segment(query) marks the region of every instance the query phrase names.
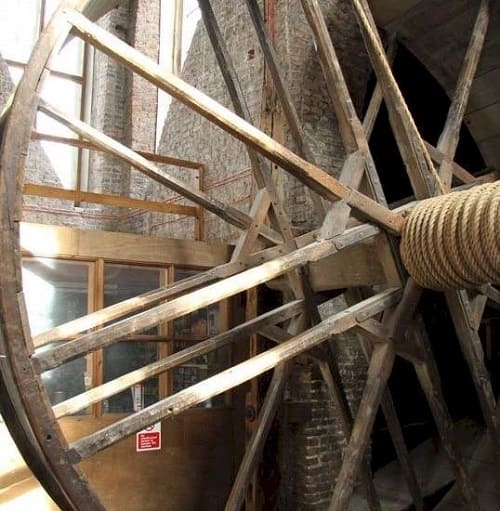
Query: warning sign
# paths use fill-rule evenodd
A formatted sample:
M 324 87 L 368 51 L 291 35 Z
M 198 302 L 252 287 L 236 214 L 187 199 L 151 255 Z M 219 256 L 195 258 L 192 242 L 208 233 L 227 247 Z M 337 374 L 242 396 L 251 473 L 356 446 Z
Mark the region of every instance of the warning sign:
M 136 434 L 136 452 L 143 452 L 157 450 L 161 450 L 161 422 L 159 422 L 137 433 Z

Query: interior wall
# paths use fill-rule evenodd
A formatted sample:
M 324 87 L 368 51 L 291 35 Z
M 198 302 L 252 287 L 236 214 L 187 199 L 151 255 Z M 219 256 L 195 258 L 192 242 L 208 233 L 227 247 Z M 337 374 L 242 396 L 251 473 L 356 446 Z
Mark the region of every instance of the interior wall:
M 109 511 L 191 511 L 196 510 L 219 511 L 224 508 L 233 476 L 233 441 L 232 428 L 228 426 L 231 420 L 231 409 L 212 410 L 194 409 L 174 419 L 162 422 L 162 450 L 136 453 L 135 434 L 130 437 L 99 453 L 80 465 L 94 490 Z M 60 420 L 61 427 L 69 441 L 92 433 L 116 421 L 122 416 L 106 415 L 100 418 L 86 417 L 68 417 Z

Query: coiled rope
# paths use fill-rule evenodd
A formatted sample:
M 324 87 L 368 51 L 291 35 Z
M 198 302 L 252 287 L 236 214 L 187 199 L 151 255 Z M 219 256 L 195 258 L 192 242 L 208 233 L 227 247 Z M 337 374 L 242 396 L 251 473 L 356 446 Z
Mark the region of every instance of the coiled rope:
M 407 218 L 403 229 L 400 250 L 403 263 L 412 277 L 422 287 L 439 290 L 467 288 L 476 288 L 486 284 L 500 284 L 500 240 L 497 234 L 497 227 L 500 221 L 500 181 L 479 186 L 466 191 L 451 193 L 420 202 Z

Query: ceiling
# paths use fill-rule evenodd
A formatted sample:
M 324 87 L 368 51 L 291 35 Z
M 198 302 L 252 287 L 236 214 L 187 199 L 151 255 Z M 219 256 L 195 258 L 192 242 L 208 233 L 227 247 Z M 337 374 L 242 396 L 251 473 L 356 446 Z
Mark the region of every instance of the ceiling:
M 453 93 L 478 10 L 480 0 L 370 0 L 378 26 L 389 32 L 398 34 L 398 38 L 428 69 L 445 89 L 450 97 Z M 500 2 L 491 0 L 492 15 L 483 53 L 473 85 L 465 120 L 487 164 L 492 167 L 500 168 L 500 83 Z

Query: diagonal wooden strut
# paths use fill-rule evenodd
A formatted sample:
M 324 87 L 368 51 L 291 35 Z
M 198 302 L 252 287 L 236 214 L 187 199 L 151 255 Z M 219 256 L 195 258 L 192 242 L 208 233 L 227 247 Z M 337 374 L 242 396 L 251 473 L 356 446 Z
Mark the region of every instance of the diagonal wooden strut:
M 389 64 L 372 15 L 366 0 L 352 0 L 355 12 L 374 70 L 381 85 L 394 135 L 417 198 L 420 199 L 428 197 L 434 194 L 435 190 L 443 191 L 442 184 L 413 119 L 394 77 Z
M 490 0 L 482 0 L 463 63 L 445 125 L 438 142 L 437 149 L 444 155 L 439 169 L 439 173 L 446 191 L 450 190 L 452 182 L 453 168 L 452 163 L 458 146 L 460 131 L 469 99 L 472 85 L 484 44 L 489 24 L 490 12 Z
M 333 496 L 329 507 L 329 511 L 342 511 L 346 509 L 354 486 L 357 474 L 359 470 L 369 442 L 374 421 L 393 365 L 395 354 L 391 345 L 387 343 L 382 345 L 376 345 L 369 365 L 367 381 L 359 407 L 360 411 L 356 417 L 350 441 L 344 453 L 342 467 L 336 482 Z
M 420 347 L 425 356 L 425 363 L 413 365 L 421 386 L 425 394 L 441 439 L 443 448 L 455 473 L 457 484 L 468 509 L 475 511 L 480 510 L 476 495 L 467 469 L 453 436 L 454 425 L 446 404 L 442 390 L 438 370 L 431 349 L 422 318 L 418 316 L 412 327 L 408 331 L 408 335 Z
M 328 200 L 344 199 L 352 207 L 362 213 L 371 220 L 382 225 L 392 232 L 399 233 L 403 223 L 402 218 L 359 192 L 342 184 L 318 167 L 305 161 L 233 113 L 173 75 L 169 74 L 159 66 L 136 50 L 97 26 L 77 12 L 71 11 L 65 13 L 76 31 L 81 37 L 108 55 L 115 58 L 137 73 L 219 126 L 239 140 L 250 145 Z
M 266 439 L 272 424 L 272 422 L 281 401 L 286 382 L 287 368 L 287 363 L 276 366 L 258 418 L 258 426 L 254 431 L 249 443 L 249 448 L 245 453 L 243 460 L 240 466 L 225 507 L 225 511 L 240 511 L 246 492 L 252 476 L 256 469 L 263 450 Z
M 284 343 L 188 388 L 183 390 L 97 432 L 71 444 L 72 459 L 75 463 L 111 445 L 145 427 L 165 418 L 170 418 L 193 406 L 257 376 L 321 343 L 332 335 L 338 334 L 356 326 L 358 314 L 362 313 L 364 317 L 371 317 L 392 306 L 399 300 L 402 291 L 391 289 L 369 298 L 330 317 L 318 325 Z

